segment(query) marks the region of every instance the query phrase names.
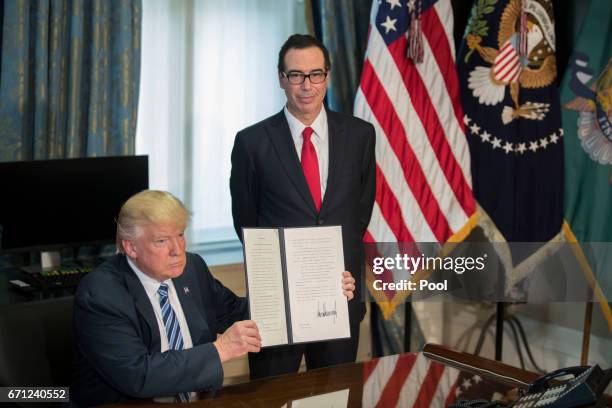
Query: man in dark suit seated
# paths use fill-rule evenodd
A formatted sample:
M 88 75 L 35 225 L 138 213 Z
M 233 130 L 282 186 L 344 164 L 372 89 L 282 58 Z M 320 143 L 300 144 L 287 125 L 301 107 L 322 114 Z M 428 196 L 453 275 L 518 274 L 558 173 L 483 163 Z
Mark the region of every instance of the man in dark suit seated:
M 256 323 L 245 319 L 248 313 L 246 299 L 238 297 L 213 277 L 200 256 L 186 252 L 184 233 L 191 214 L 178 199 L 166 192 L 147 190 L 133 196 L 123 205 L 117 220 L 117 248 L 119 253 L 93 271 L 82 280 L 75 297 L 74 314 L 74 329 L 76 340 L 76 358 L 71 397 L 78 406 L 89 406 L 123 401 L 128 399 L 168 396 L 173 399 L 188 400 L 191 391 L 218 389 L 223 385 L 223 371 L 221 363 L 260 349 L 261 341 Z
M 172 400 L 188 400 L 194 392 L 222 388 L 223 370 L 221 363 L 260 350 L 261 340 L 256 323 L 246 319 L 248 312 L 246 299 L 238 297 L 213 277 L 201 257 L 185 251 L 184 232 L 191 214 L 176 197 L 167 192 L 146 190 L 133 196 L 122 206 L 117 221 L 117 248 L 119 253 L 98 267 L 82 280 L 75 296 L 74 317 L 76 352 L 71 398 L 78 406 L 89 406 L 119 402 L 135 398 L 168 397 Z M 349 299 L 353 298 L 355 279 L 347 272 L 343 272 L 343 292 Z

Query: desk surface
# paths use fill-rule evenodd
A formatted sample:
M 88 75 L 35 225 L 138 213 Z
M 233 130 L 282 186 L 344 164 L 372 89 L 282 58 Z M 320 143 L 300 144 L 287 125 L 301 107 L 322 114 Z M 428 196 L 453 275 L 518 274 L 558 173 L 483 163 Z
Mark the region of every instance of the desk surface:
M 453 351 L 441 346 L 427 345 L 422 352 L 384 357 L 367 362 L 350 364 L 309 371 L 305 373 L 293 374 L 226 387 L 216 393 L 200 394 L 197 400 L 186 406 L 203 407 L 332 407 L 326 402 L 311 398 L 335 392 L 348 393 L 348 407 L 445 407 L 459 397 L 465 399 L 503 399 L 508 396 L 513 400 L 518 386 L 523 388 L 537 378 L 536 374 L 480 357 Z M 156 407 L 161 405 L 148 402 L 136 402 L 123 406 Z

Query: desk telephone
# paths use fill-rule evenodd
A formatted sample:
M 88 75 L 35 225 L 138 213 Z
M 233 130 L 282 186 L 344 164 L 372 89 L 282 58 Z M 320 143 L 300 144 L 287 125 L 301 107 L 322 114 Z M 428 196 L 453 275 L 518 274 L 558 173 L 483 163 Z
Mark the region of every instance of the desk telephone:
M 592 366 L 579 366 L 560 369 L 550 373 L 538 379 L 528 388 L 527 392 L 510 405 L 514 408 L 548 407 L 562 408 L 606 406 L 602 396 L 605 389 L 612 379 L 612 369 L 603 370 L 597 365 Z M 558 379 L 570 375 L 574 377 L 567 380 L 559 380 L 551 385 L 550 380 Z
M 468 401 L 460 400 L 449 407 L 455 408 L 555 408 L 606 407 L 606 402 L 603 396 L 604 391 L 612 379 L 612 369 L 603 370 L 597 365 L 592 366 L 584 366 L 570 367 L 557 370 L 537 379 L 519 398 L 512 402 L 477 400 Z M 569 379 L 561 379 L 568 376 L 573 376 Z

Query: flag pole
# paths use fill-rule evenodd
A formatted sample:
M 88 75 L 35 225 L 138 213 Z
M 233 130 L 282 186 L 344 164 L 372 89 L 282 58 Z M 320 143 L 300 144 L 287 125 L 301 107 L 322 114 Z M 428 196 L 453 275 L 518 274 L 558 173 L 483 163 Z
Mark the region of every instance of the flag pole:
M 502 361 L 503 341 L 503 330 L 505 315 L 505 302 L 497 302 L 496 307 L 496 317 L 495 352 L 495 361 Z
M 585 312 L 584 326 L 583 333 L 582 350 L 581 359 L 581 365 L 588 365 L 588 358 L 590 342 L 590 336 L 592 317 L 593 307 L 593 303 L 589 301 L 586 303 Z
M 573 253 L 581 268 L 590 287 L 590 289 L 595 296 L 599 304 L 610 331 L 612 334 L 612 311 L 609 305 L 606 297 L 598 283 L 595 277 L 588 261 L 568 223 L 564 221 L 563 226 L 563 230 L 567 238 Z
M 405 302 L 404 317 L 404 342 L 403 344 L 404 348 L 404 352 L 410 352 L 411 340 L 412 315 L 412 310 L 411 303 L 407 298 Z
M 496 319 L 495 342 L 495 361 L 502 361 L 503 347 L 504 324 L 506 318 L 505 314 L 506 302 L 496 302 Z M 504 281 L 503 276 L 505 273 L 505 268 L 498 269 L 498 285 L 502 292 L 500 293 L 504 293 Z M 501 257 L 500 260 L 501 263 Z

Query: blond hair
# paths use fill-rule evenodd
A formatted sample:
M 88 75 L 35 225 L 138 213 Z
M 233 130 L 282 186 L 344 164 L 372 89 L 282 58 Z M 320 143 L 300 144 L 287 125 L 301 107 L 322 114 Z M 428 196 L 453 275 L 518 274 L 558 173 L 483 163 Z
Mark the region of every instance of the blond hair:
M 180 229 L 185 229 L 191 218 L 191 212 L 184 206 L 182 202 L 170 193 L 164 191 L 152 190 L 144 190 L 129 198 L 123 205 L 120 210 L 117 220 L 116 247 L 118 252 L 125 253 L 122 242 L 124 240 L 134 240 L 140 235 L 142 227 L 150 225 L 171 225 Z

